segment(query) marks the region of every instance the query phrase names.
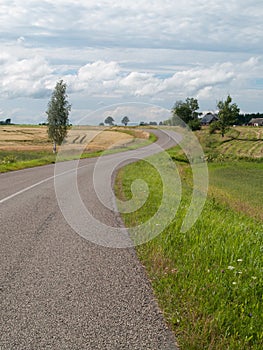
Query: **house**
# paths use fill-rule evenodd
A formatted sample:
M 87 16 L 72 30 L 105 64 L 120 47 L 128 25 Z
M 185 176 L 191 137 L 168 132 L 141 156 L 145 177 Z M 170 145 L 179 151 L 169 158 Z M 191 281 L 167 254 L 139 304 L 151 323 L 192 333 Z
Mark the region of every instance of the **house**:
M 209 125 L 213 122 L 218 121 L 218 119 L 219 119 L 217 115 L 210 112 L 206 114 L 205 114 L 203 118 L 201 120 L 201 125 L 206 126 L 204 125 Z
M 249 121 L 248 125 L 255 126 L 255 127 L 262 126 L 263 126 L 263 118 L 253 118 Z

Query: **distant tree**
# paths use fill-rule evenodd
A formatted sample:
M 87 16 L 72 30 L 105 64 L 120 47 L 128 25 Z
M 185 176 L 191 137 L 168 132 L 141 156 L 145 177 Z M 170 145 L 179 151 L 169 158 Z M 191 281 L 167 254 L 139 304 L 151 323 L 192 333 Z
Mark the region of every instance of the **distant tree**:
M 11 120 L 12 119 L 8 118 L 4 121 L 0 121 L 0 125 L 10 125 L 11 124 Z
M 156 124 L 158 123 L 154 121 L 150 121 L 149 124 L 149 125 L 154 126 L 158 125 Z
M 218 115 L 219 120 L 218 120 L 217 124 L 222 136 L 223 137 L 231 125 L 235 124 L 239 115 L 240 110 L 237 105 L 238 104 L 232 103 L 232 99 L 230 95 L 228 95 L 226 100 L 224 102 L 223 100 L 218 102 L 217 106 L 219 110 Z
M 102 122 L 98 124 L 100 125 L 98 126 L 104 126 L 104 123 Z
M 124 124 L 126 127 L 129 122 L 130 121 L 128 117 L 126 116 L 124 116 L 121 122 L 123 124 Z
M 105 119 L 104 123 L 112 126 L 114 121 L 114 119 L 110 116 L 109 116 Z
M 192 125 L 196 125 L 198 123 L 193 123 L 194 120 L 198 120 L 198 115 L 199 115 L 197 111 L 199 108 L 198 100 L 194 98 L 189 98 L 189 97 L 184 101 L 177 101 L 172 109 L 172 119 L 171 117 L 169 122 L 169 120 L 165 122 L 165 124 L 172 125 L 177 125 L 180 123 L 178 119 L 178 116 L 184 123 L 188 124 L 192 121 Z M 191 123 L 190 126 L 191 128 Z
M 71 109 L 71 106 L 67 100 L 66 87 L 67 89 L 66 83 L 61 79 L 56 85 L 50 100 L 48 104 L 48 108 L 46 112 L 47 116 L 48 136 L 53 142 L 53 152 L 56 153 L 57 149 L 57 145 L 61 145 L 65 137 L 66 137 L 69 125 L 69 113 Z

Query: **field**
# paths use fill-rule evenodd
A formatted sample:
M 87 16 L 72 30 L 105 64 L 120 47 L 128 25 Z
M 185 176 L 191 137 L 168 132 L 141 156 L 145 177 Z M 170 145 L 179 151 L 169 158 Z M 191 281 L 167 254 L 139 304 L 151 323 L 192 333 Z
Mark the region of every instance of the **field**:
M 181 177 L 183 194 L 179 209 L 174 220 L 159 236 L 147 243 L 137 247 L 137 252 L 149 276 L 157 299 L 169 324 L 175 332 L 181 350 L 218 349 L 259 350 L 263 348 L 263 205 L 262 197 L 263 191 L 262 175 L 263 163 L 254 146 L 258 141 L 263 129 L 238 128 L 233 130 L 222 140 L 220 135 L 209 135 L 208 130 L 202 130 L 198 136 L 204 146 L 209 168 L 210 183 L 208 197 L 203 212 L 194 226 L 186 234 L 179 231 L 191 198 L 192 190 L 191 183 L 192 176 L 190 167 L 182 156 L 177 148 L 170 150 L 170 154 L 176 163 Z M 119 173 L 116 184 L 116 190 L 120 198 L 128 200 L 131 196 L 131 184 L 139 176 L 147 182 L 150 193 L 147 201 L 141 209 L 129 214 L 123 214 L 123 218 L 128 228 L 146 221 L 158 210 L 162 196 L 162 185 L 157 173 L 144 161 L 124 167 Z M 244 136 L 245 148 L 248 141 L 250 146 L 245 157 L 239 152 L 240 146 L 236 146 Z M 229 142 L 233 145 L 231 151 L 224 146 Z
M 46 126 L 25 126 L 10 125 L 6 126 L 0 126 L 0 172 L 22 169 L 22 168 L 48 164 L 56 161 L 56 156 L 52 152 L 52 144 L 47 136 L 47 130 Z M 67 149 L 72 151 L 81 152 L 83 157 L 87 157 L 99 155 L 102 151 L 114 152 L 114 150 L 125 150 L 130 148 L 139 147 L 149 142 L 149 133 L 138 130 L 129 128 L 129 129 L 120 127 L 107 129 L 99 127 L 74 127 L 69 131 L 68 136 L 63 146 L 63 150 Z
M 219 133 L 210 136 L 208 128 L 205 128 L 198 132 L 197 133 L 198 138 L 199 136 L 200 141 L 203 146 L 205 151 L 209 153 L 211 157 L 228 158 L 232 159 L 235 158 L 241 158 L 250 160 L 252 159 L 256 160 L 263 159 L 263 132 L 262 128 L 258 127 L 249 127 L 237 126 L 229 131 L 223 139 Z

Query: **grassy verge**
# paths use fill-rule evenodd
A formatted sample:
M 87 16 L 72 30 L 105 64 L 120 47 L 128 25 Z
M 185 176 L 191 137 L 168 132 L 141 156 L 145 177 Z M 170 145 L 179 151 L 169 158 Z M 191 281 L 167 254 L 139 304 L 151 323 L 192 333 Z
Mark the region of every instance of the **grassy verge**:
M 0 151 L 0 173 L 32 167 L 54 163 L 56 159 L 55 155 L 47 151 Z
M 163 233 L 150 242 L 137 247 L 137 254 L 146 268 L 157 298 L 167 320 L 174 331 L 182 350 L 201 349 L 263 349 L 263 279 L 262 275 L 263 263 L 263 227 L 262 222 L 236 210 L 221 200 L 216 191 L 210 194 L 203 211 L 193 228 L 184 234 L 180 232 L 181 224 L 191 198 L 192 190 L 190 186 L 191 180 L 191 173 L 188 163 L 176 161 L 183 183 L 183 194 L 181 204 L 174 221 L 167 227 Z M 142 161 L 125 167 L 119 172 L 117 180 L 117 192 L 121 198 L 130 198 L 132 181 L 142 175 L 149 185 L 150 192 L 149 199 L 141 209 L 133 213 L 122 215 L 127 226 L 137 225 L 151 217 L 160 203 L 162 195 L 162 188 L 156 179 L 158 179 L 151 166 Z M 251 187 L 252 193 L 247 196 L 239 188 L 243 182 L 247 169 L 243 167 L 244 175 L 237 177 L 233 177 L 233 183 L 226 182 L 219 186 L 219 180 L 220 164 L 216 168 L 211 168 L 212 176 L 218 183 L 214 183 L 214 188 L 219 188 L 226 193 L 231 189 L 235 193 L 239 193 L 239 201 L 244 200 L 252 206 L 260 204 L 260 199 L 254 204 L 253 197 L 258 197 L 258 187 Z M 222 168 L 221 181 L 225 178 L 226 169 Z M 256 184 L 262 189 L 259 179 Z M 257 171 L 255 171 L 254 177 L 257 178 Z M 174 159 L 176 152 L 172 151 Z

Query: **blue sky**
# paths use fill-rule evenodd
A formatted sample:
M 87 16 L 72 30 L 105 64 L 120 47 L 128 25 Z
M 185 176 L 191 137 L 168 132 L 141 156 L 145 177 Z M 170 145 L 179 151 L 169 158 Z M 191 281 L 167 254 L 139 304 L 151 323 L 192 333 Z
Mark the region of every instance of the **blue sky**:
M 176 101 L 190 97 L 198 98 L 201 111 L 216 110 L 216 103 L 230 94 L 243 112 L 263 112 L 263 0 L 183 0 L 176 2 L 171 0 L 141 1 L 128 0 L 110 1 L 44 0 L 40 2 L 35 0 L 0 0 L 0 119 L 10 118 L 17 123 L 38 123 L 46 120 L 45 113 L 50 96 L 57 81 L 62 78 L 68 85 L 68 99 L 72 104 L 71 120 L 75 122 L 84 117 L 87 123 L 98 124 L 109 112 L 120 119 L 123 114 L 132 116 L 132 121 L 138 121 L 143 117 L 138 112 L 132 113 L 132 104 L 149 104 L 161 107 L 169 111 Z M 150 106 L 144 118 L 160 120 L 164 119 L 161 111 Z M 121 106 L 108 108 L 111 104 L 122 104 Z M 92 112 L 104 108 L 101 112 Z

